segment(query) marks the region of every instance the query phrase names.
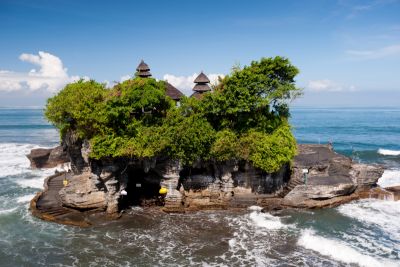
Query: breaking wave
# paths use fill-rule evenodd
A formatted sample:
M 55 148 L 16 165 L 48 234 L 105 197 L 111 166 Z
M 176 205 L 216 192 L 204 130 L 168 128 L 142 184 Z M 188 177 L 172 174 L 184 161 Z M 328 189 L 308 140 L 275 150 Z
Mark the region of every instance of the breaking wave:
M 355 202 L 343 205 L 338 208 L 338 211 L 344 215 L 349 217 L 354 218 L 363 223 L 368 224 L 372 226 L 376 226 L 386 232 L 387 235 L 395 238 L 400 241 L 400 222 L 398 219 L 400 212 L 400 201 L 391 201 L 372 199 L 366 199 Z M 397 247 L 400 249 L 400 243 Z
M 30 171 L 29 168 L 30 164 L 28 159 L 24 156 L 29 153 L 31 149 L 37 148 L 40 146 L 29 144 L 2 143 L 0 143 L 0 177 L 4 177 L 8 176 L 19 175 Z
M 400 169 L 388 169 L 390 170 L 385 170 L 382 176 L 378 181 L 378 185 L 384 188 L 386 187 L 395 186 L 399 186 L 400 184 Z
M 254 211 L 249 214 L 249 217 L 255 226 L 265 228 L 269 230 L 276 230 L 287 227 L 281 222 L 280 218 L 267 213 L 262 213 L 255 211 Z
M 357 264 L 360 266 L 370 267 L 389 266 L 399 266 L 393 262 L 387 260 L 377 259 L 368 255 L 363 254 L 354 248 L 343 242 L 335 239 L 329 239 L 318 235 L 313 231 L 308 229 L 302 231 L 301 235 L 297 243 L 304 248 L 312 250 L 321 254 L 332 258 L 339 261 L 349 264 Z
M 399 156 L 400 154 L 400 150 L 394 150 L 384 149 L 380 148 L 379 150 L 378 148 L 378 154 L 384 155 L 387 156 Z
M 25 195 L 17 198 L 17 203 L 25 203 L 29 202 L 34 198 L 35 194 L 28 194 L 30 195 Z

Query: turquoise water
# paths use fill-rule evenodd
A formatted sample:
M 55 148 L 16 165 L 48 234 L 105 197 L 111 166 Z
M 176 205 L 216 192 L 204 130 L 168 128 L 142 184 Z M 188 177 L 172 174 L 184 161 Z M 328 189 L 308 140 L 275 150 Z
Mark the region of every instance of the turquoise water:
M 255 207 L 243 212 L 218 211 L 171 215 L 135 208 L 127 212 L 129 216 L 121 220 L 86 229 L 58 225 L 33 218 L 28 211 L 28 202 L 42 186 L 44 178 L 55 170 L 31 170 L 25 156 L 32 148 L 53 146 L 58 143 L 58 132 L 44 120 L 40 109 L 0 109 L 0 266 L 217 266 L 400 266 L 400 205 L 399 201 L 365 200 L 344 205 L 338 208 L 315 211 L 286 211 L 280 214 L 262 214 Z M 400 184 L 400 109 L 293 109 L 291 119 L 296 137 L 300 143 L 314 143 L 332 141 L 336 150 L 362 162 L 375 162 L 384 164 L 387 169 L 382 179 L 381 184 Z

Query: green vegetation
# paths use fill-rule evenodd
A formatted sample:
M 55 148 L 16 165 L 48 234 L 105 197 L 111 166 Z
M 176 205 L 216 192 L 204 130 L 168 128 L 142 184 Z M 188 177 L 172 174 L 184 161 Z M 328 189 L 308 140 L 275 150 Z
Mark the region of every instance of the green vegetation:
M 150 78 L 135 78 L 116 85 L 110 89 L 94 81 L 79 81 L 68 85 L 55 96 L 48 100 L 45 112 L 46 118 L 59 129 L 62 137 L 69 131 L 74 131 L 80 138 L 90 140 L 91 148 L 91 157 L 98 159 L 109 157 L 128 157 L 142 159 L 164 155 L 181 160 L 184 165 L 190 165 L 199 160 L 212 160 L 220 162 L 231 160 L 247 160 L 257 167 L 267 172 L 273 172 L 292 159 L 296 151 L 296 143 L 288 123 L 289 112 L 288 102 L 301 94 L 301 90 L 295 86 L 294 79 L 298 72 L 297 68 L 291 65 L 288 59 L 277 57 L 260 59 L 243 68 L 235 67 L 231 74 L 221 79 L 212 93 L 208 93 L 200 100 L 193 98 L 183 98 L 179 107 L 165 94 L 166 83 Z

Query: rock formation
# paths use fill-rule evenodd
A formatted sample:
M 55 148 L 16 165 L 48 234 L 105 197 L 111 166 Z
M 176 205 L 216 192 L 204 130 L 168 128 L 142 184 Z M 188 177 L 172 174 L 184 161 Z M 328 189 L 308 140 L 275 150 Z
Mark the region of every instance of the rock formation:
M 366 195 L 368 190 L 374 186 L 384 171 L 381 166 L 355 163 L 349 158 L 334 152 L 330 145 L 298 145 L 298 154 L 290 165 L 284 165 L 277 173 L 265 173 L 246 162 L 230 161 L 221 163 L 211 162 L 196 162 L 192 167 L 184 167 L 177 161 L 166 158 L 161 158 L 141 161 L 127 158 L 121 158 L 98 160 L 89 159 L 90 148 L 88 142 L 80 140 L 70 133 L 64 139 L 65 150 L 71 159 L 72 176 L 69 180 L 69 185 L 59 190 L 59 196 L 63 206 L 79 210 L 105 210 L 108 215 L 117 217 L 121 210 L 132 205 L 162 205 L 162 209 L 167 212 L 183 212 L 192 210 L 209 209 L 243 208 L 253 205 L 263 206 L 267 210 L 287 208 L 315 208 L 338 205 Z M 47 160 L 30 160 L 43 167 L 49 158 L 52 150 L 42 157 Z M 168 188 L 168 194 L 162 200 L 158 193 L 160 187 Z M 36 151 L 32 151 L 31 155 L 35 155 Z
M 367 190 L 376 185 L 377 181 L 382 175 L 384 170 L 382 166 L 353 163 L 351 159 L 335 152 L 330 146 L 320 145 L 298 145 L 298 155 L 294 158 L 292 172 L 291 182 L 298 181 L 303 182 L 294 186 L 284 198 L 282 203 L 283 205 L 293 207 L 312 208 L 335 205 L 347 200 L 352 193 Z
M 62 146 L 56 146 L 58 147 L 48 149 L 40 148 L 31 150 L 30 154 L 27 155 L 27 157 L 30 161 L 32 169 L 33 168 L 52 168 L 57 166 L 57 165 L 66 163 L 70 161 L 68 154 L 63 148 Z

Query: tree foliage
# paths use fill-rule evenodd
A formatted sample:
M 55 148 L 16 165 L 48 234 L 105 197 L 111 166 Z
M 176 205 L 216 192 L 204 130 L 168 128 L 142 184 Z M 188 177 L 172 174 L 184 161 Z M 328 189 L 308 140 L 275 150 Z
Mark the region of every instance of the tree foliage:
M 199 160 L 212 160 L 221 162 L 229 160 L 246 160 L 264 171 L 273 172 L 279 169 L 282 164 L 290 161 L 296 152 L 296 143 L 288 123 L 289 111 L 287 103 L 302 93 L 295 85 L 294 79 L 298 72 L 297 68 L 290 64 L 288 59 L 276 57 L 274 58 L 263 58 L 259 61 L 253 61 L 249 66 L 233 68 L 232 73 L 219 80 L 212 93 L 208 93 L 200 100 L 184 97 L 179 107 L 165 94 L 166 86 L 165 82 L 149 78 L 135 78 L 116 85 L 110 89 L 94 81 L 80 81 L 69 84 L 55 96 L 48 100 L 45 112 L 46 117 L 60 130 L 62 136 L 68 131 L 75 131 L 80 138 L 90 140 L 91 148 L 91 157 L 98 159 L 110 157 L 128 157 L 140 159 L 149 158 L 165 155 L 178 159 L 185 165 L 190 165 Z

